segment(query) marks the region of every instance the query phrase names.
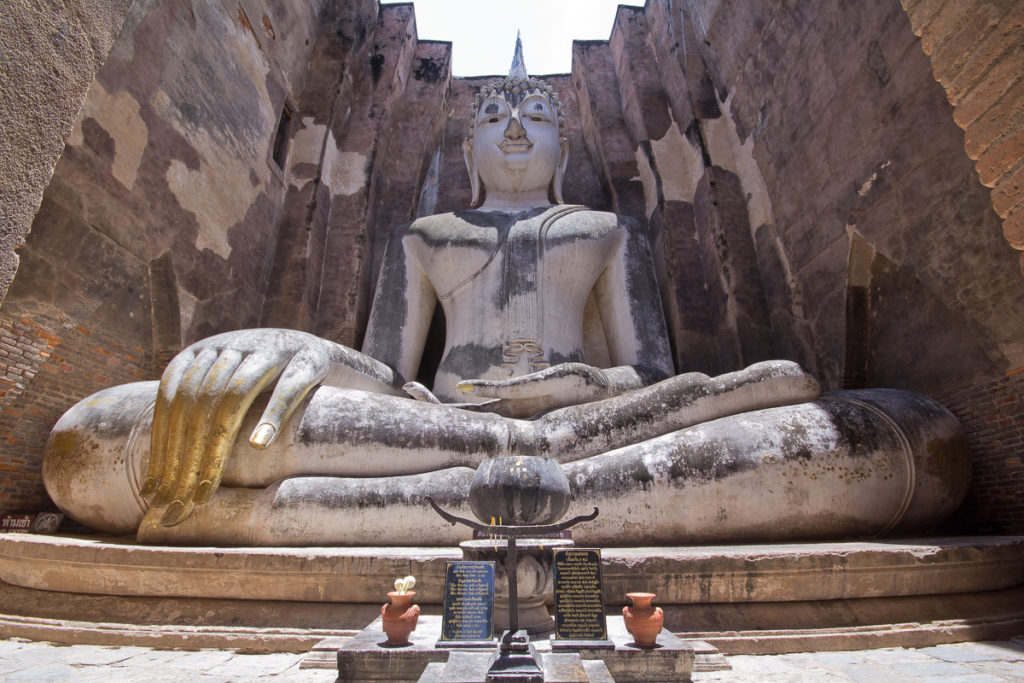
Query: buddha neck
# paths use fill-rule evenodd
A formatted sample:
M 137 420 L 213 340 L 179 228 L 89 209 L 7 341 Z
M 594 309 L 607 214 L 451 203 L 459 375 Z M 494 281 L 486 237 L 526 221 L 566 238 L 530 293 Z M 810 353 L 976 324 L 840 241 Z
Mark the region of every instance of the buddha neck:
M 547 188 L 521 192 L 512 192 L 486 189 L 485 200 L 478 210 L 484 211 L 515 212 L 551 206 Z

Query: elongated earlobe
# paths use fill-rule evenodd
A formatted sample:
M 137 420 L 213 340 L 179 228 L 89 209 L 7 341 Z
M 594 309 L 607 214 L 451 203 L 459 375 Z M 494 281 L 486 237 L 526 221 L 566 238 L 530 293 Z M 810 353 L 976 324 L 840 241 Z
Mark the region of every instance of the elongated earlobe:
M 567 138 L 562 137 L 561 140 L 561 158 L 553 179 L 552 190 L 556 204 L 564 204 L 564 200 L 562 196 L 562 187 L 565 171 L 567 167 L 568 155 L 569 148 Z
M 470 208 L 476 208 L 481 202 L 481 181 L 477 170 L 475 164 L 472 151 L 473 143 L 471 139 L 467 138 L 463 143 L 464 160 L 470 180 L 471 194 Z

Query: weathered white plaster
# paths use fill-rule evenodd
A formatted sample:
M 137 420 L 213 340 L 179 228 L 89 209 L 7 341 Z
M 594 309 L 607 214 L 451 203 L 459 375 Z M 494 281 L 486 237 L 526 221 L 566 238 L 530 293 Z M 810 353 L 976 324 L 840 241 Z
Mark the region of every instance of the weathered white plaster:
M 160 91 L 152 98 L 154 105 L 192 145 L 201 158 L 199 168 L 193 170 L 180 160 L 173 159 L 166 174 L 169 187 L 181 206 L 195 215 L 199 228 L 195 243 L 198 250 L 209 249 L 226 260 L 233 250 L 228 240 L 228 230 L 242 220 L 267 182 L 270 171 L 262 157 L 248 158 L 241 154 L 244 149 L 215 140 L 208 130 L 185 124 L 164 92 Z M 254 172 L 259 181 L 254 184 L 250 178 Z
M 81 146 L 84 142 L 82 124 L 85 118 L 92 118 L 113 138 L 115 145 L 112 172 L 115 178 L 129 190 L 134 185 L 148 140 L 148 129 L 140 114 L 140 105 L 128 92 L 120 91 L 111 94 L 105 89 L 100 81 L 96 80 L 91 87 L 78 119 L 68 140 L 68 145 Z
M 879 172 L 880 172 L 892 165 L 891 160 L 887 160 L 880 165 L 865 181 L 857 191 L 857 195 L 863 198 L 868 194 L 876 181 L 877 181 Z
M 674 120 L 666 133 L 661 139 L 650 141 L 655 163 L 662 180 L 662 191 L 664 199 L 692 202 L 699 182 L 704 172 L 704 166 L 699 149 L 682 134 Z
M 323 161 L 322 179 L 334 194 L 350 196 L 359 192 L 367 185 L 369 172 L 369 160 L 367 155 L 355 152 L 337 150 L 337 145 L 332 132 L 328 131 L 328 136 Z
M 642 146 L 636 148 L 635 155 L 638 171 L 638 175 L 630 180 L 640 180 L 643 186 L 645 202 L 645 209 L 647 217 L 649 219 L 658 206 L 658 200 L 659 196 L 657 184 L 657 177 L 652 167 L 647 153 Z
M 301 164 L 310 164 L 317 168 L 324 153 L 325 140 L 330 136 L 326 125 L 314 123 L 313 117 L 304 117 L 298 126 L 294 126 L 294 131 L 289 146 L 288 162 L 291 169 Z M 298 177 L 294 172 L 289 175 L 289 180 L 301 189 L 315 178 L 311 177 Z
M 724 102 L 719 101 L 723 111 L 730 112 L 728 115 L 702 121 L 702 128 L 709 154 L 713 163 L 736 174 L 739 178 L 744 192 L 748 199 L 747 203 L 751 229 L 755 230 L 762 225 L 774 225 L 775 221 L 771 202 L 766 183 L 754 155 L 754 137 L 749 135 L 745 142 L 741 144 L 730 105 L 735 94 L 731 92 Z
M 755 157 L 753 136 L 749 136 L 745 142 L 741 143 L 732 112 L 732 101 L 735 93 L 731 91 L 724 101 L 719 100 L 720 109 L 728 115 L 701 122 L 705 143 L 712 163 L 736 174 L 747 199 L 747 208 L 751 231 L 757 231 L 763 224 L 774 228 L 775 220 L 771 199 L 766 182 Z M 782 245 L 777 232 L 773 234 L 775 244 L 774 251 L 780 262 L 790 294 L 790 310 L 796 319 L 804 319 L 802 290 L 789 262 L 787 249 Z
M 855 224 L 846 224 L 846 231 L 850 241 L 850 248 L 848 260 L 848 278 L 847 285 L 852 286 L 866 287 L 871 285 L 871 268 L 876 252 L 874 246 L 867 242 L 859 232 Z
M 172 160 L 167 172 L 167 180 L 170 188 L 181 206 L 194 214 L 199 225 L 195 246 L 199 250 L 209 249 L 225 259 L 230 256 L 232 248 L 228 240 L 228 229 L 243 219 L 259 191 L 248 182 L 249 166 L 239 161 L 214 152 L 214 162 L 204 161 L 197 170 L 191 170 L 180 160 Z

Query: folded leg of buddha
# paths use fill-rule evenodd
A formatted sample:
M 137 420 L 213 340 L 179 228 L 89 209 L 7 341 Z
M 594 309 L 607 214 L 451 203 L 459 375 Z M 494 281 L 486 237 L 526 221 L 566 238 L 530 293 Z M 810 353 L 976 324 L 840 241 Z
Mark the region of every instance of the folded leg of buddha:
M 573 489 L 572 515 L 600 507 L 599 518 L 576 528 L 577 542 L 601 545 L 676 544 L 859 537 L 926 529 L 954 510 L 966 493 L 967 465 L 960 424 L 945 409 L 925 397 L 890 389 L 819 394 L 817 383 L 793 363 L 775 360 L 715 378 L 689 373 L 613 398 L 556 410 L 530 421 L 353 390 L 322 386 L 307 399 L 272 446 L 258 451 L 243 441 L 235 445 L 217 492 L 179 525 L 167 526 L 145 516 L 150 503 L 140 494 L 148 464 L 149 438 L 156 382 L 138 383 L 103 391 L 78 404 L 54 427 L 45 472 L 51 496 L 72 518 L 109 533 L 137 533 L 142 541 L 175 544 L 272 545 L 450 545 L 464 539 L 465 531 L 448 525 L 426 506 L 426 495 L 459 514 L 469 514 L 467 496 L 474 469 L 484 459 L 500 455 L 543 455 L 560 461 Z M 245 429 L 255 426 L 263 406 L 251 409 Z

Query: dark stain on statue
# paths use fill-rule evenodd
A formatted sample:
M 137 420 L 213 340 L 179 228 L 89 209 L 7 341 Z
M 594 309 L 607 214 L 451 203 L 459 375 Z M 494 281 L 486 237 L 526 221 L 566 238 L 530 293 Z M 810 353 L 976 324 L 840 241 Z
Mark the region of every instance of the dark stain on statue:
M 408 313 L 405 297 L 400 296 L 388 296 L 375 303 L 371 309 L 370 322 L 374 330 L 374 357 L 392 367 L 397 367 L 401 354 L 401 335 L 384 332 L 404 329 Z M 405 224 L 396 229 L 388 241 L 379 276 L 379 283 L 387 283 L 387 289 L 393 292 L 405 291 L 407 284 L 405 263 L 406 258 L 402 237 L 409 224 Z M 387 305 L 381 305 L 386 301 Z
M 711 443 L 686 446 L 677 450 L 673 456 L 669 472 L 671 479 L 678 485 L 689 481 L 710 480 L 718 480 L 756 468 L 758 464 L 748 459 L 736 456 L 732 449 L 726 445 Z
M 825 394 L 817 403 L 825 409 L 833 422 L 837 437 L 836 449 L 848 451 L 849 458 L 867 458 L 880 451 L 894 446 L 894 436 L 888 427 L 880 429 L 880 419 L 870 411 L 855 403 L 845 400 L 841 397 Z
M 782 439 L 782 450 L 788 460 L 798 460 L 810 463 L 814 454 L 807 442 L 809 434 L 805 425 L 798 423 L 794 423 L 789 426 Z
M 585 362 L 585 357 L 582 349 L 575 349 L 565 354 L 555 351 L 551 351 L 548 355 L 548 362 L 552 365 L 556 365 L 571 362 Z
M 382 74 L 383 66 L 385 62 L 385 56 L 381 53 L 375 53 L 370 56 L 370 62 L 371 74 L 374 85 L 377 84 Z
M 535 217 L 547 209 L 543 208 L 535 208 L 516 213 L 495 213 L 477 210 L 465 210 L 453 212 L 457 218 L 477 227 L 493 227 L 506 229 L 517 222 Z
M 116 151 L 116 142 L 105 129 L 93 117 L 87 117 L 82 122 L 81 126 L 84 146 L 91 150 L 96 156 L 110 163 L 106 172 L 112 173 L 112 166 Z
M 625 474 L 634 482 L 639 483 L 644 491 L 649 489 L 654 480 L 648 468 L 641 461 L 630 463 Z
M 431 58 L 422 58 L 417 60 L 413 74 L 415 79 L 429 83 L 437 83 L 443 80 L 447 76 L 446 60 Z
M 439 366 L 438 370 L 446 372 L 462 379 L 471 379 L 479 377 L 486 369 L 500 366 L 502 361 L 502 349 L 480 344 L 464 344 L 450 349 L 447 353 Z M 462 400 L 455 397 L 450 397 L 457 400 Z
M 659 340 L 659 348 L 650 349 L 647 353 L 642 353 L 639 362 L 650 367 L 657 367 L 659 359 L 671 358 L 671 352 L 667 345 L 668 334 L 663 312 L 660 305 L 656 307 L 638 306 L 640 302 L 660 301 L 660 295 L 653 272 L 641 273 L 636 270 L 626 270 L 626 282 L 627 294 L 635 310 L 656 310 L 657 314 L 634 316 L 633 322 L 638 340 Z M 649 244 L 638 223 L 631 219 L 623 218 L 622 223 L 628 232 L 627 241 L 625 246 L 627 263 L 640 264 L 653 264 Z M 660 373 L 662 379 L 665 373 Z
M 886 85 L 891 79 L 891 75 L 884 55 L 881 49 L 879 42 L 876 40 L 870 43 L 868 50 L 867 62 L 868 66 L 875 75 L 879 82 L 882 86 Z

